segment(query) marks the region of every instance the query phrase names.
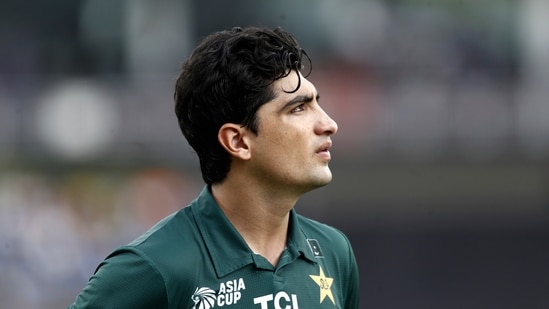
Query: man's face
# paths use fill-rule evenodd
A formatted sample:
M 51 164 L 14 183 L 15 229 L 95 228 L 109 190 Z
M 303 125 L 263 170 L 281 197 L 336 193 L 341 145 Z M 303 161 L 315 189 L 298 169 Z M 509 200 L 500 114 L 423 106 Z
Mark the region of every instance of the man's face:
M 332 175 L 328 165 L 331 158 L 329 150 L 331 146 L 331 135 L 335 134 L 338 128 L 336 122 L 329 117 L 319 105 L 318 100 L 318 94 L 313 84 L 300 75 L 301 81 L 301 86 L 295 93 L 288 93 L 284 92 L 294 90 L 298 83 L 298 73 L 293 71 L 288 76 L 273 83 L 274 99 L 261 106 L 257 112 L 258 128 L 258 134 L 252 138 L 251 156 L 252 170 L 255 176 L 264 181 L 274 189 L 294 190 L 298 195 L 331 182 Z

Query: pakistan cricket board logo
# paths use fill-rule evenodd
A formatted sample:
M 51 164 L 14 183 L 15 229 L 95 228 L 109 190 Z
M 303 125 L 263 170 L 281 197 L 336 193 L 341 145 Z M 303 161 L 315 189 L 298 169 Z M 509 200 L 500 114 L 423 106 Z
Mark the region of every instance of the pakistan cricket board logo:
M 334 279 L 325 275 L 324 271 L 320 265 L 319 266 L 319 275 L 310 275 L 310 278 L 319 286 L 320 290 L 320 303 L 322 303 L 327 296 L 332 302 L 335 306 L 335 299 L 334 297 L 331 289 Z

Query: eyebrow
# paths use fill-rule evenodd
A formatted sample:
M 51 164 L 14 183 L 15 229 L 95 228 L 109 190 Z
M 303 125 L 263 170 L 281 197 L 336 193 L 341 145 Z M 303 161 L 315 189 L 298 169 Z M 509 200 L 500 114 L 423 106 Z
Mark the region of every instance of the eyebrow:
M 283 110 L 287 108 L 297 104 L 304 103 L 312 102 L 314 97 L 312 94 L 310 95 L 299 95 L 295 97 L 282 106 L 281 110 Z M 320 98 L 320 95 L 317 93 L 315 98 L 316 98 L 317 102 Z

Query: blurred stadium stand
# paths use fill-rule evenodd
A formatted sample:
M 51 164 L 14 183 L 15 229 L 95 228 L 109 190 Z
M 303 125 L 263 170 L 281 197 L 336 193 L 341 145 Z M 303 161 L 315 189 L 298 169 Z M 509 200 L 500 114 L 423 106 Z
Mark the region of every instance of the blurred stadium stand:
M 212 31 L 246 25 L 281 26 L 294 34 L 313 59 L 313 72 L 310 78 L 321 94 L 321 103 L 339 124 L 333 150 L 334 183 L 306 195 L 297 206 L 299 212 L 338 227 L 351 237 L 361 270 L 362 308 L 549 308 L 549 292 L 549 60 L 549 2 L 544 0 L 460 1 L 395 0 L 293 1 L 149 0 L 135 1 L 81 0 L 27 1 L 4 0 L 0 5 L 0 308 L 60 308 L 70 304 L 102 258 L 117 245 L 124 244 L 146 230 L 156 219 L 187 204 L 202 187 L 197 160 L 178 129 L 173 109 L 173 86 L 180 66 L 199 39 Z

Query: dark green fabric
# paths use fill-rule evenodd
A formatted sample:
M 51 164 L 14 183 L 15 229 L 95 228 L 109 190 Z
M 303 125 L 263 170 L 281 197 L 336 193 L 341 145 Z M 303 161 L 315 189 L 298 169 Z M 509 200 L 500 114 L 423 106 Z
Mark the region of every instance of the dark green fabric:
M 358 271 L 356 261 L 348 239 L 338 230 L 321 223 L 306 218 L 291 211 L 288 245 L 275 268 L 262 256 L 254 254 L 217 205 L 207 186 L 198 197 L 188 206 L 162 220 L 150 230 L 128 245 L 117 249 L 101 263 L 85 288 L 69 308 L 194 308 L 198 309 L 221 308 L 282 308 L 286 309 L 327 308 L 359 308 Z

